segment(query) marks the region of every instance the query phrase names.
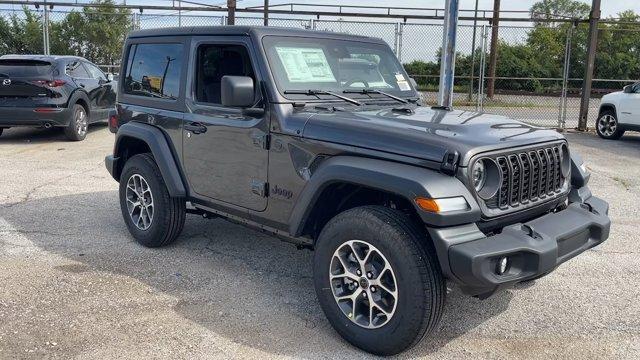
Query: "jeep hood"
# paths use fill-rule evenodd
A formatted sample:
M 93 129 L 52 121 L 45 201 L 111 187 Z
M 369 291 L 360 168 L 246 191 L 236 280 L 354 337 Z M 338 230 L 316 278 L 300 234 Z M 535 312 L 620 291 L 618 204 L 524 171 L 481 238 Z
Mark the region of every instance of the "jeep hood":
M 408 113 L 389 108 L 359 111 L 318 111 L 306 110 L 309 116 L 302 133 L 303 138 L 325 141 L 375 150 L 437 162 L 441 162 L 447 152 L 457 151 L 461 158 L 459 165 L 466 166 L 471 156 L 481 152 L 563 139 L 556 131 L 536 127 L 502 116 L 464 111 L 448 111 L 423 107 L 411 107 L 412 111 Z

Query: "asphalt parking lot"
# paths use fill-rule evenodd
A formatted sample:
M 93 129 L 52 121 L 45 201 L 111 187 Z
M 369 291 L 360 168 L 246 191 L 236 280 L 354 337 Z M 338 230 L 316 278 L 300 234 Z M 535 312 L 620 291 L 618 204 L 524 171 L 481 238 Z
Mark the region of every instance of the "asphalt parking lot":
M 317 304 L 311 278 L 311 253 L 265 235 L 223 221 L 188 217 L 183 234 L 174 245 L 160 249 L 147 249 L 134 243 L 122 221 L 117 198 L 117 184 L 104 169 L 103 157 L 112 150 L 113 135 L 102 125 L 92 127 L 85 142 L 66 142 L 62 133 L 51 130 L 9 129 L 0 138 L 0 358 L 71 358 L 94 359 L 117 358 L 364 358 L 368 355 L 348 345 L 333 331 Z M 572 149 L 583 154 L 592 173 L 591 190 L 610 202 L 613 225 L 609 241 L 564 265 L 550 276 L 481 301 L 463 295 L 452 286 L 439 330 L 401 358 L 581 358 L 640 359 L 640 205 L 640 135 L 627 136 L 616 142 L 603 142 L 593 134 L 568 134 Z

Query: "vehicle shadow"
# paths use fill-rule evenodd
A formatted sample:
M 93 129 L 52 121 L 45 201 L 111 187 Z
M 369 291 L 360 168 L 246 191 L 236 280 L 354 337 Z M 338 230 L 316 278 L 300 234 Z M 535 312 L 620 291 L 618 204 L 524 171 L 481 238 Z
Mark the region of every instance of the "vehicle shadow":
M 13 128 L 5 129 L 0 137 L 0 144 L 19 144 L 32 143 L 65 142 L 69 141 L 65 136 L 62 128 L 50 128 L 14 127 Z M 90 137 L 92 133 L 102 130 L 109 125 L 105 122 L 100 122 L 89 125 L 87 137 Z
M 160 292 L 178 299 L 171 309 L 182 317 L 234 342 L 269 353 L 294 357 L 317 358 L 360 358 L 368 355 L 345 342 L 330 326 L 318 305 L 312 283 L 311 252 L 298 250 L 293 246 L 270 236 L 218 219 L 208 220 L 193 216 L 188 217 L 182 236 L 173 245 L 158 249 L 145 248 L 132 241 L 122 220 L 115 190 L 32 200 L 2 209 L 2 215 L 9 225 L 40 249 L 63 257 L 78 264 L 57 266 L 55 270 L 77 273 L 81 267 L 83 274 L 94 273 L 101 277 L 111 274 L 132 278 L 152 288 L 149 292 Z M 507 291 L 483 301 L 465 296 L 455 287 L 449 294 L 440 329 L 401 357 L 423 356 L 437 351 L 451 341 L 506 310 L 513 295 Z M 139 294 L 116 294 L 125 298 L 149 296 L 146 290 Z

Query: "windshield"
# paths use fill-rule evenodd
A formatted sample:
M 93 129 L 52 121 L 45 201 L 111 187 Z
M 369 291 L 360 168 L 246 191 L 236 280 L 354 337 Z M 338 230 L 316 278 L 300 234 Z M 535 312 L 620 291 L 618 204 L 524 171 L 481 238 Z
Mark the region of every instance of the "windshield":
M 328 91 L 341 94 L 365 89 L 382 91 L 401 97 L 417 97 L 416 92 L 410 84 L 408 76 L 389 47 L 383 44 L 344 40 L 313 38 L 266 36 L 263 41 L 269 64 L 279 92 L 289 98 L 301 99 L 301 93 L 292 94 L 297 91 L 314 90 Z M 370 98 L 365 91 L 359 98 Z M 382 96 L 376 98 L 389 99 Z

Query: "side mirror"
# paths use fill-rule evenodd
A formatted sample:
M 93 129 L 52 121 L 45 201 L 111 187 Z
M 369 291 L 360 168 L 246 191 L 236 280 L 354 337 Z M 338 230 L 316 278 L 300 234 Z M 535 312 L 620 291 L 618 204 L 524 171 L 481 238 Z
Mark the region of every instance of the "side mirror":
M 243 76 L 234 76 L 224 75 L 221 80 L 221 102 L 223 106 L 230 107 L 236 107 L 245 108 L 253 106 L 255 96 L 253 80 L 252 78 Z
M 111 73 L 107 73 L 106 76 L 108 82 L 110 82 L 114 80 L 114 75 Z
M 626 93 L 633 93 L 633 86 L 631 85 L 626 85 L 625 87 L 624 85 L 623 92 Z

